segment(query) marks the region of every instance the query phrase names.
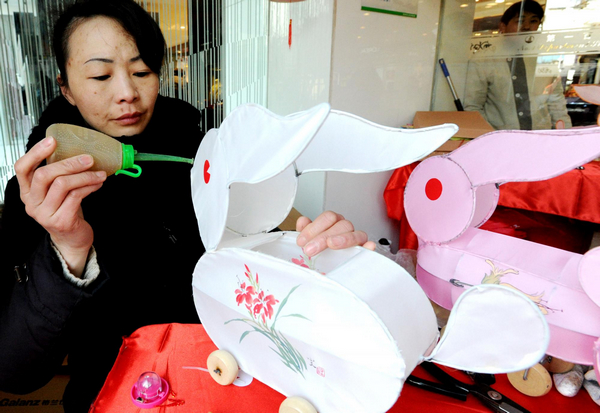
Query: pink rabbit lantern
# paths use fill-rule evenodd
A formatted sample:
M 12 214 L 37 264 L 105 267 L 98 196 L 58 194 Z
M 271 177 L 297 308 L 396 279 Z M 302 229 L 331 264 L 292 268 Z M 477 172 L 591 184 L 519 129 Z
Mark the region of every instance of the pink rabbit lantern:
M 419 241 L 417 275 L 419 282 L 431 300 L 450 310 L 458 297 L 472 286 L 484 284 L 495 284 L 517 289 L 534 301 L 545 315 L 550 327 L 550 341 L 547 354 L 575 363 L 599 367 L 598 356 L 600 329 L 600 249 L 596 248 L 582 255 L 479 229 L 495 210 L 499 195 L 499 185 L 507 182 L 544 180 L 557 176 L 594 159 L 600 154 L 600 127 L 547 131 L 497 131 L 481 136 L 447 155 L 429 158 L 419 164 L 410 177 L 405 190 L 405 207 L 407 218 Z

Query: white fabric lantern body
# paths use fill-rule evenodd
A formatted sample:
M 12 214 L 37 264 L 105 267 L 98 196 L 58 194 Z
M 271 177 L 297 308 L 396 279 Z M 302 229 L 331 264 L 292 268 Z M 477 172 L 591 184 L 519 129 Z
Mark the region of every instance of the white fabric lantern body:
M 436 319 L 432 311 L 414 312 L 413 308 L 426 308 L 430 305 L 417 283 L 401 267 L 371 251 L 359 247 L 341 251 L 326 251 L 315 260 L 318 266 L 314 271 L 290 261 L 301 257 L 301 249 L 295 245 L 296 233 L 277 233 L 249 237 L 248 241 L 259 244 L 248 249 L 224 245 L 216 252 L 207 253 L 199 263 L 195 273 L 214 275 L 198 277 L 194 284 L 199 314 L 212 314 L 203 318 L 204 325 L 220 348 L 235 354 L 240 368 L 284 394 L 301 396 L 314 402 L 320 411 L 386 411 L 396 402 L 405 379 L 421 360 L 422 354 L 437 341 Z M 260 286 L 251 294 L 253 301 L 263 293 L 263 299 L 269 296 L 273 304 L 271 317 L 264 311 L 255 313 L 242 302 L 238 305 L 236 299 L 257 277 Z M 365 275 L 365 264 L 370 270 Z

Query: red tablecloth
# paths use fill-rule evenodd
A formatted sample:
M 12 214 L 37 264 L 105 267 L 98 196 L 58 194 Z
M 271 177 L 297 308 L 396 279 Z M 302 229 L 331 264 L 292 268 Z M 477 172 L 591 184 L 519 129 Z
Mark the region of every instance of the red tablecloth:
M 90 412 L 97 413 L 131 412 L 140 413 L 145 411 L 134 406 L 130 398 L 131 388 L 141 373 L 152 370 L 166 378 L 175 393 L 171 399 L 160 407 L 147 411 L 165 413 L 189 412 L 200 413 L 276 413 L 285 397 L 257 380 L 246 387 L 220 386 L 205 372 L 181 367 L 188 366 L 206 367 L 207 356 L 216 348 L 201 325 L 170 324 L 144 327 L 125 339 L 115 364 Z M 487 408 L 472 395 L 465 403 L 405 384 L 398 402 L 389 412 L 395 413 L 428 412 L 490 412 Z M 549 394 L 539 398 L 531 398 L 520 393 L 509 384 L 505 375 L 498 375 L 494 388 L 532 412 L 565 412 L 578 411 L 585 412 L 600 411 L 584 389 L 575 398 L 566 398 L 553 389 Z M 433 380 L 418 366 L 414 374 L 423 378 Z M 344 413 L 362 413 L 358 412 L 339 412 Z
M 562 217 L 585 222 L 600 223 L 600 162 L 595 161 L 584 165 L 582 169 L 575 169 L 559 176 L 545 181 L 529 182 L 514 182 L 505 184 L 500 187 L 499 206 L 529 211 L 534 214 L 519 213 L 500 209 L 494 215 L 482 228 L 492 231 L 529 239 L 533 241 L 577 252 L 585 249 L 588 234 L 581 225 L 573 231 L 573 223 L 557 217 Z M 384 197 L 387 207 L 388 216 L 400 222 L 399 248 L 417 249 L 418 244 L 416 236 L 410 227 L 404 213 L 404 191 L 408 178 L 419 163 L 416 162 L 396 170 L 391 177 L 384 192 Z

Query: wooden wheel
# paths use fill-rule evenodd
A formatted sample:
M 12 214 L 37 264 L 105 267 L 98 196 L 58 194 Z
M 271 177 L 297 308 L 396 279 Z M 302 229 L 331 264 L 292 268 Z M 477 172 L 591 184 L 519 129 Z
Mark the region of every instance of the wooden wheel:
M 279 413 L 317 413 L 317 411 L 311 403 L 304 399 L 300 397 L 289 397 L 282 402 L 279 409 Z
M 569 362 L 553 357 L 548 356 L 542 361 L 542 365 L 551 373 L 555 374 L 553 373 L 560 374 L 565 373 L 573 369 L 574 363 Z
M 222 350 L 216 350 L 210 354 L 207 360 L 207 368 L 212 378 L 218 383 L 225 386 L 226 385 L 232 384 L 237 377 L 239 369 L 236 360 L 229 352 Z
M 542 365 L 538 363 L 527 370 L 524 370 L 507 374 L 508 379 L 515 388 L 522 393 L 529 396 L 536 397 L 542 396 L 548 393 L 552 387 L 552 379 L 549 373 Z

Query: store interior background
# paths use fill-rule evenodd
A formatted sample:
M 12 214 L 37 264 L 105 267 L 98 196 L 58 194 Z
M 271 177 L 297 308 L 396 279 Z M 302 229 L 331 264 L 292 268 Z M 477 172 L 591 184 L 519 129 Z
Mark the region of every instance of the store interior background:
M 468 61 L 474 57 L 473 47 L 486 41 L 503 42 L 494 29 L 504 11 L 513 1 L 487 0 L 419 0 L 417 18 L 362 11 L 361 0 L 161 0 L 137 0 L 158 20 L 167 40 L 169 52 L 162 75 L 161 94 L 180 97 L 202 110 L 204 130 L 217 126 L 235 106 L 249 102 L 261 104 L 277 114 L 284 115 L 303 110 L 322 102 L 329 102 L 334 109 L 350 112 L 382 125 L 399 127 L 410 124 L 416 111 L 455 111 L 454 100 L 436 60 L 445 59 L 460 98 L 463 98 Z M 50 99 L 59 92 L 55 83 L 56 71 L 49 49 L 51 8 L 61 9 L 71 1 L 53 0 L 1 0 L 0 8 L 0 190 L 14 173 L 11 165 L 22 155 L 29 132 Z M 551 73 L 560 73 L 565 86 L 576 82 L 600 83 L 597 67 L 600 50 L 600 0 L 540 0 L 547 12 L 536 44 L 540 50 L 550 50 L 544 45 L 553 44 L 553 53 L 541 52 L 537 63 L 544 63 Z M 339 212 L 369 234 L 370 239 L 398 239 L 397 224 L 387 218 L 382 194 L 391 172 L 363 175 L 352 175 L 340 173 L 315 173 L 302 176 L 295 205 L 298 211 L 312 218 L 328 208 Z M 597 107 L 582 108 L 574 98 L 570 100 L 570 113 L 582 118 L 579 124 L 585 124 L 596 115 Z M 288 44 L 290 18 L 292 22 L 292 45 Z M 173 133 L 177 133 L 177 122 L 173 120 Z M 572 43 L 581 37 L 586 42 Z

